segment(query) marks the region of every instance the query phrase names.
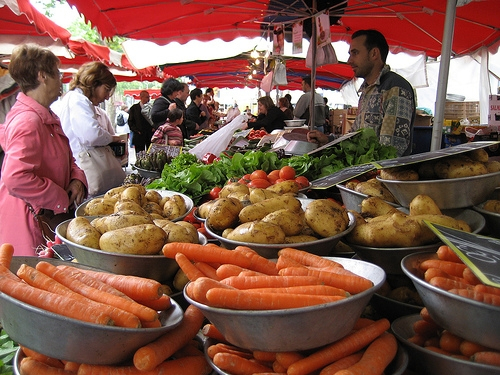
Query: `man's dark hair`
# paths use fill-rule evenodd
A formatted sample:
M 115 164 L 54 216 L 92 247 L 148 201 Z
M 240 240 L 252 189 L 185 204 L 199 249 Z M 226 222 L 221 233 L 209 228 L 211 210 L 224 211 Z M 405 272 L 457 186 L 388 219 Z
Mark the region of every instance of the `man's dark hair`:
M 306 75 L 308 76 L 304 76 L 302 79 L 302 82 L 304 82 L 310 86 L 311 86 L 311 77 L 310 75 Z
M 193 101 L 199 96 L 203 95 L 202 90 L 198 88 L 194 88 L 196 89 L 191 90 L 190 95 L 191 100 Z
M 183 86 L 181 82 L 174 78 L 168 78 L 168 79 L 164 81 L 161 88 L 161 92 L 162 96 L 167 97 L 173 94 L 174 92 L 183 90 Z
M 389 50 L 389 46 L 383 34 L 376 30 L 370 29 L 365 30 L 359 30 L 353 33 L 351 39 L 354 39 L 360 36 L 367 36 L 364 44 L 368 51 L 374 48 L 378 48 L 380 52 L 382 60 L 385 64 Z

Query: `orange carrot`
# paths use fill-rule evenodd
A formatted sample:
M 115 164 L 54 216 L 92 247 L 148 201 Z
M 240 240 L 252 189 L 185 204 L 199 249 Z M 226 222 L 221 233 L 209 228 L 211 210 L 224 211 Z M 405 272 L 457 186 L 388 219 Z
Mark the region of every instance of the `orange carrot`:
M 205 277 L 206 275 L 198 268 L 194 265 L 188 257 L 182 253 L 178 253 L 175 255 L 175 259 L 177 263 L 186 276 L 190 281 L 194 281 L 199 278 L 201 277 Z
M 495 287 L 482 284 L 478 284 L 474 286 L 474 290 L 479 292 L 492 294 L 499 295 L 500 297 L 500 288 Z
M 431 316 L 430 315 L 429 310 L 425 307 L 423 307 L 420 312 L 420 315 L 422 319 L 426 321 L 431 323 L 435 323 Z
M 220 281 L 221 283 L 240 289 L 264 288 L 267 287 L 285 287 L 307 285 L 320 285 L 324 283 L 314 276 L 303 275 L 301 276 L 235 276 L 226 278 Z
M 208 347 L 206 352 L 209 357 L 213 359 L 216 353 L 231 353 L 240 356 L 240 357 L 249 359 L 253 358 L 252 352 L 242 349 L 230 344 L 222 343 L 217 343 Z
M 286 256 L 282 255 L 280 255 L 277 260 L 276 267 L 278 271 L 284 268 L 291 267 L 300 267 L 305 265 L 303 264 L 298 261 Z
M 472 271 L 469 267 L 466 267 L 463 272 L 463 279 L 465 279 L 469 284 L 476 285 L 481 284 L 481 282 L 479 279 Z
M 152 300 L 136 300 L 139 304 L 143 305 L 155 310 L 156 311 L 163 311 L 169 309 L 172 305 L 171 299 L 169 295 L 163 294 L 160 298 Z
M 216 273 L 220 281 L 221 280 L 231 276 L 237 276 L 243 271 L 248 269 L 232 264 L 223 264 L 216 269 Z
M 268 275 L 257 271 L 251 270 L 244 270 L 240 272 L 238 276 L 244 277 L 247 276 L 268 276 Z
M 67 371 L 69 371 L 75 374 L 77 374 L 79 368 L 81 364 L 76 362 L 67 361 L 63 361 L 64 363 L 64 369 Z
M 17 275 L 27 283 L 32 286 L 46 291 L 76 299 L 86 304 L 93 305 L 96 310 L 101 311 L 109 315 L 117 326 L 133 328 L 141 328 L 141 323 L 138 317 L 124 310 L 111 306 L 107 304 L 94 301 L 70 289 L 43 273 L 25 264 L 22 264 L 17 271 Z
M 233 250 L 242 252 L 248 258 L 249 258 L 251 262 L 248 268 L 251 270 L 263 273 L 267 275 L 276 275 L 278 274 L 276 266 L 276 263 L 260 255 L 252 249 L 248 247 L 244 246 L 238 246 Z
M 213 288 L 222 288 L 233 289 L 232 287 L 210 278 L 206 277 L 201 277 L 196 280 L 188 284 L 186 290 L 187 295 L 196 301 L 201 302 L 199 303 L 207 304 L 208 302 L 206 295 L 209 290 Z
M 273 372 L 272 369 L 259 363 L 246 359 L 234 354 L 228 353 L 217 353 L 213 359 L 213 363 L 222 370 L 230 373 L 234 375 L 253 375 L 254 373 L 269 372 Z
M 368 318 L 364 318 L 360 317 L 361 318 L 358 318 L 354 325 L 353 330 L 358 330 L 362 328 L 366 327 L 371 324 L 374 323 L 374 320 Z
M 276 360 L 286 371 L 290 366 L 290 365 L 304 358 L 304 355 L 298 352 L 291 351 L 293 352 L 280 352 L 276 353 Z
M 216 340 L 220 342 L 227 342 L 227 341 L 221 332 L 211 323 L 206 323 L 202 328 L 201 333 L 205 336 Z
M 290 258 L 295 260 L 302 264 L 307 266 L 320 267 L 320 268 L 334 266 L 343 267 L 341 264 L 332 260 L 304 251 L 292 248 L 282 248 L 278 253 L 280 257 L 282 255 Z
M 478 292 L 478 291 L 467 289 L 450 289 L 449 292 L 464 297 L 488 304 L 496 306 L 500 306 L 500 296 L 494 294 Z
M 424 273 L 424 280 L 428 282 L 430 282 L 431 279 L 435 277 L 442 277 L 450 279 L 461 282 L 465 284 L 469 282 L 468 281 L 461 277 L 459 277 L 447 274 L 446 272 L 441 269 L 435 268 L 428 268 Z
M 8 278 L 12 281 L 21 282 L 21 279 L 18 277 L 13 273 L 6 267 L 4 265 L 0 264 L 0 275 L 4 277 Z
M 8 269 L 10 268 L 11 261 L 14 253 L 14 248 L 12 244 L 8 243 L 4 243 L 0 245 L 0 264 L 4 266 Z
M 36 265 L 36 269 L 55 279 L 57 281 L 74 291 L 79 293 L 90 299 L 116 307 L 129 312 L 137 316 L 142 322 L 154 321 L 158 319 L 158 313 L 154 310 L 140 304 L 134 301 L 123 298 L 91 287 L 67 274 L 64 269 L 59 268 L 47 262 L 42 261 Z
M 327 285 L 343 289 L 352 294 L 356 294 L 371 288 L 373 285 L 372 281 L 363 277 L 357 275 L 337 274 L 327 271 L 323 271 L 300 267 L 289 267 L 279 271 L 282 276 L 297 276 L 301 275 L 303 276 L 307 275 L 316 277 L 322 281 Z
M 64 368 L 64 364 L 58 359 L 44 355 L 35 351 L 24 346 L 20 345 L 20 347 L 22 351 L 25 355 L 26 357 L 30 357 L 51 367 L 60 368 Z
M 271 288 L 273 287 L 265 288 L 256 288 L 248 289 L 248 291 L 260 293 L 260 292 L 277 293 L 305 294 L 310 295 L 336 295 L 346 297 L 349 295 L 345 290 L 326 285 L 305 285 L 303 286 L 297 286 L 285 287 Z
M 279 362 L 275 361 L 272 364 L 273 371 L 276 373 L 286 373 L 286 368 L 283 367 Z
M 204 262 L 195 262 L 194 265 L 206 276 L 218 281 L 220 280 L 216 273 L 216 269 L 209 264 Z
M 425 349 L 429 350 L 436 353 L 448 356 L 452 356 L 452 353 L 448 352 L 445 350 L 439 347 L 431 346 L 426 346 Z
M 408 338 L 407 340 L 410 342 L 415 344 L 416 345 L 423 347 L 428 339 L 427 337 L 419 334 L 414 334 L 414 335 Z M 438 342 L 435 344 L 437 345 L 440 343 Z
M 261 362 L 272 362 L 276 360 L 276 352 L 272 352 L 255 350 L 251 353 L 253 353 L 253 357 L 257 360 Z
M 496 351 L 481 351 L 483 352 L 478 352 L 474 354 L 471 358 L 471 360 L 475 362 L 480 363 L 496 366 L 500 366 L 500 352 Z
M 109 273 L 83 269 L 79 269 L 79 271 L 85 273 L 110 285 L 119 290 L 131 298 L 135 300 L 156 299 L 160 297 L 164 294 L 164 288 L 160 282 L 147 278 L 137 276 L 114 274 Z
M 13 280 L 9 277 L 0 272 L 0 291 L 23 302 L 42 309 L 68 317 L 85 321 L 97 324 L 114 325 L 113 321 L 108 314 L 95 309 L 93 305 L 86 304 L 70 297 L 56 294 L 33 287 L 23 282 Z
M 463 283 L 462 282 L 443 277 L 441 277 L 437 276 L 432 278 L 428 283 L 438 288 L 446 290 L 455 289 L 471 289 L 474 287 L 469 284 Z
M 439 342 L 439 347 L 451 353 L 460 353 L 460 346 L 463 340 L 464 339 L 452 333 L 447 330 L 443 330 L 440 337 Z
M 438 249 L 436 253 L 438 257 L 438 259 L 442 260 L 455 262 L 460 263 L 462 263 L 462 261 L 458 256 L 450 247 L 446 245 L 441 245 Z
M 287 375 L 299 375 L 308 374 L 316 370 L 320 369 L 337 360 L 360 350 L 377 338 L 385 331 L 390 328 L 390 323 L 388 319 L 383 318 L 366 327 L 351 333 L 343 338 L 338 340 L 331 344 L 327 345 L 301 360 L 294 363 L 287 370 Z
M 20 367 L 20 373 L 23 375 L 74 375 L 74 373 L 67 371 L 63 368 L 59 368 L 53 367 L 37 360 L 31 357 L 26 357 L 21 360 Z
M 245 256 L 242 252 L 237 252 L 223 248 L 219 246 L 206 246 L 198 244 L 173 242 L 165 244 L 162 250 L 166 257 L 174 259 L 177 253 L 183 253 L 189 259 L 194 262 L 199 261 L 221 263 L 228 263 L 238 265 L 245 268 L 250 268 L 251 260 Z
M 180 349 L 176 351 L 173 355 L 174 358 L 188 357 L 195 356 L 204 356 L 204 352 L 202 350 L 199 346 L 197 341 L 195 340 L 190 340 L 192 341 Z
M 233 309 L 244 310 L 269 310 L 286 309 L 310 306 L 320 304 L 328 303 L 337 301 L 346 297 L 336 296 L 310 295 L 298 294 L 268 293 L 256 293 L 246 290 L 218 288 L 212 288 L 207 292 L 206 296 L 210 306 Z
M 432 336 L 436 335 L 440 328 L 436 323 L 427 321 L 425 320 L 418 320 L 413 323 L 413 331 L 417 334 L 421 335 L 428 338 Z
M 459 349 L 461 354 L 462 354 L 467 357 L 471 357 L 474 354 L 478 352 L 484 351 L 488 351 L 490 349 L 486 347 L 477 343 L 469 341 L 464 339 L 461 343 Z
M 360 361 L 364 351 L 360 351 L 353 354 L 347 356 L 338 360 L 327 366 L 322 369 L 319 375 L 333 375 L 342 370 L 346 369 Z
M 459 263 L 437 259 L 428 259 L 423 261 L 420 265 L 421 270 L 425 271 L 429 268 L 437 268 L 442 270 L 451 275 L 455 276 L 462 277 L 463 271 L 467 266 L 463 263 Z
M 439 347 L 440 343 L 439 345 L 440 338 L 438 336 L 434 336 L 425 340 L 423 346 L 424 347 L 432 346 L 433 347 Z
M 179 326 L 161 336 L 154 341 L 138 349 L 135 353 L 133 359 L 134 366 L 141 371 L 149 371 L 153 369 L 168 358 L 185 345 L 195 336 L 203 324 L 204 316 L 200 310 L 192 305 L 189 305 L 185 311 L 183 319 Z

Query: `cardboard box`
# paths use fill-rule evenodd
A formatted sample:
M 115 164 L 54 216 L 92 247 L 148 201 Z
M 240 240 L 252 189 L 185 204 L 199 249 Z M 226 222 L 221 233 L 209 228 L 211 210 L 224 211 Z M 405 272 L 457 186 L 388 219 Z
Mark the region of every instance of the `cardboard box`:
M 489 108 L 488 121 L 488 125 L 493 126 L 500 126 L 500 95 L 490 95 L 489 98 Z
M 417 114 L 415 118 L 414 127 L 428 126 L 432 126 L 433 122 L 433 116 L 427 115 Z

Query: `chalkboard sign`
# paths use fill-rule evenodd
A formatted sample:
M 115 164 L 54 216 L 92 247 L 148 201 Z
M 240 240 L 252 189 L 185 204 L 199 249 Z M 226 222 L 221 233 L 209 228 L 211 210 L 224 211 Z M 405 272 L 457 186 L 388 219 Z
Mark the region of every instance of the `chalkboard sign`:
M 310 183 L 312 184 L 311 188 L 316 189 L 326 189 L 334 186 L 345 181 L 347 181 L 354 177 L 359 176 L 365 173 L 376 169 L 376 167 L 370 163 L 366 164 L 357 165 L 345 168 L 335 173 L 313 181 Z
M 359 133 L 361 131 L 357 131 L 355 132 L 351 132 L 344 135 L 314 150 L 308 153 L 308 155 L 312 155 L 322 150 L 332 146 L 343 141 L 352 137 Z
M 492 238 L 462 231 L 424 221 L 435 234 L 458 255 L 458 256 L 484 284 L 500 288 L 500 240 Z

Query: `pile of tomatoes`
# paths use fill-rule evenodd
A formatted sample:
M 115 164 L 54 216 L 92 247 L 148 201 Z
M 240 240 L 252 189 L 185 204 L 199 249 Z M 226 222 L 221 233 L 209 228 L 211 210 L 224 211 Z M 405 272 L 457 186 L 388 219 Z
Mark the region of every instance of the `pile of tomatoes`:
M 237 182 L 245 184 L 251 188 L 266 188 L 274 184 L 284 181 L 289 180 L 294 180 L 301 188 L 307 188 L 310 184 L 309 180 L 304 176 L 296 176 L 296 172 L 294 168 L 290 166 L 285 166 L 280 169 L 274 170 L 268 173 L 263 170 L 256 170 L 250 174 L 247 174 L 241 177 Z
M 264 136 L 268 134 L 266 131 L 261 129 L 261 130 L 252 129 L 247 136 L 247 137 L 249 140 L 256 139 L 260 139 L 264 137 Z

